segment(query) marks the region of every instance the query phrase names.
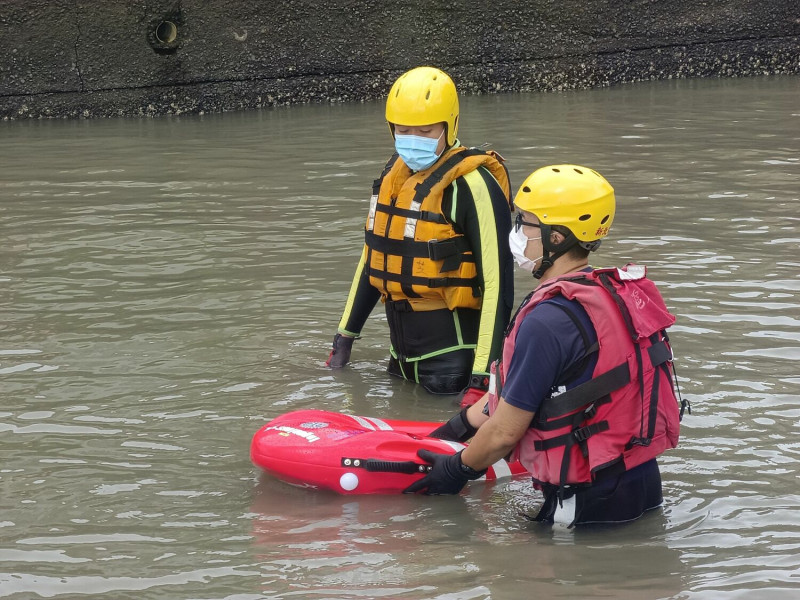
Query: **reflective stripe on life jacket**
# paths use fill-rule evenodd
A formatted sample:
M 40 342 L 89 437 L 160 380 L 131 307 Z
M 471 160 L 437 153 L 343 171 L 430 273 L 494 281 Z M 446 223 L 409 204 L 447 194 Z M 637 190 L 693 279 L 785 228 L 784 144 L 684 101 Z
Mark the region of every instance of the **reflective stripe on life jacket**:
M 609 468 L 621 471 L 629 470 L 676 446 L 679 435 L 680 410 L 670 371 L 672 353 L 665 331 L 676 320 L 667 310 L 662 298 L 652 281 L 646 278 L 644 267 L 630 265 L 623 269 L 601 269 L 588 273 L 574 273 L 542 284 L 522 305 L 512 321 L 504 344 L 499 383 L 490 393 L 490 413 L 498 404 L 499 394 L 514 348 L 519 327 L 525 316 L 541 302 L 557 295 L 579 302 L 586 311 L 597 333 L 599 348 L 592 379 L 559 395 L 545 399 L 535 415 L 530 428 L 514 452 L 533 476 L 534 483 L 564 487 L 590 484 L 599 471 Z
M 489 170 L 509 198 L 510 191 L 507 173 L 496 153 L 458 147 L 448 150 L 432 168 L 413 173 L 400 159 L 393 157 L 381 177 L 375 183 L 365 230 L 366 257 L 365 268 L 372 285 L 381 291 L 384 300 L 407 300 L 414 310 L 425 310 L 467 308 L 480 309 L 482 301 L 478 274 L 473 253 L 464 235 L 457 231 L 442 209 L 443 192 L 457 179 L 483 166 Z

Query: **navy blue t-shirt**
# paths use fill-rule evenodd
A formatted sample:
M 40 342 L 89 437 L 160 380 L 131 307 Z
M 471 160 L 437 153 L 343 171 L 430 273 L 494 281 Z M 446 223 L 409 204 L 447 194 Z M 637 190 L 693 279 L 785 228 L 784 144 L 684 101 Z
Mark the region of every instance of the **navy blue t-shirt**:
M 574 373 L 575 366 L 587 357 L 586 348 L 597 342 L 597 335 L 588 315 L 579 302 L 556 296 L 540 303 L 526 315 L 518 330 L 514 352 L 511 359 L 501 395 L 509 405 L 534 413 L 544 399 L 588 381 L 591 377 L 597 361 L 597 353 L 593 353 L 580 373 Z M 583 327 L 588 338 L 585 342 L 581 331 L 565 311 L 569 311 Z

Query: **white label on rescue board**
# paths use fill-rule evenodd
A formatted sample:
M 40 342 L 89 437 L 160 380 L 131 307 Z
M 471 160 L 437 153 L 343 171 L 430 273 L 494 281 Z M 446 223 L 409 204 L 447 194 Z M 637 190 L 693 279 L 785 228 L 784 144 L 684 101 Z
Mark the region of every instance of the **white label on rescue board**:
M 296 435 L 305 439 L 309 442 L 315 442 L 321 440 L 318 436 L 310 432 L 295 428 L 286 426 L 270 426 L 265 428 L 265 430 L 275 430 L 284 433 L 289 434 Z

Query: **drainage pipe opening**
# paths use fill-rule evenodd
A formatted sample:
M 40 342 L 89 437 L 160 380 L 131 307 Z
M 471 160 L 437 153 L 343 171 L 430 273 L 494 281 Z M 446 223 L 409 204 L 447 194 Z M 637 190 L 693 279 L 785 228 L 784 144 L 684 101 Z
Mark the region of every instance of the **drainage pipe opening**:
M 157 41 L 163 44 L 171 44 L 177 39 L 177 27 L 172 21 L 163 21 L 155 28 L 155 37 Z

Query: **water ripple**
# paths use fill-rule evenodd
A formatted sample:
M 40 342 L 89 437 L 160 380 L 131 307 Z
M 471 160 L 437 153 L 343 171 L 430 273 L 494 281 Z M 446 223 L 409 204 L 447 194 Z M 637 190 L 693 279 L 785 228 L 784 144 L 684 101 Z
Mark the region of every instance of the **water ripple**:
M 303 407 L 436 422 L 453 414 L 452 399 L 435 398 L 385 374 L 389 334 L 380 306 L 368 320 L 348 368 L 335 373 L 323 366 L 360 252 L 370 186 L 391 147 L 380 103 L 318 105 L 208 117 L 1 124 L 0 229 L 2 236 L 3 336 L 0 349 L 3 519 L 0 523 L 0 597 L 182 597 L 242 600 L 297 598 L 519 598 L 531 596 L 598 598 L 791 598 L 798 588 L 800 431 L 800 316 L 798 184 L 797 77 L 669 81 L 571 93 L 464 97 L 462 105 L 465 144 L 496 143 L 517 185 L 535 166 L 587 159 L 614 184 L 618 206 L 614 227 L 595 258 L 602 265 L 644 263 L 678 321 L 670 331 L 681 390 L 695 409 L 682 422 L 680 446 L 660 457 L 665 506 L 624 528 L 595 532 L 530 523 L 543 498 L 525 480 L 470 487 L 458 498 L 343 497 L 291 487 L 259 473 L 247 457 L 251 435 L 267 419 Z M 532 285 L 529 275 L 515 274 L 518 301 Z

